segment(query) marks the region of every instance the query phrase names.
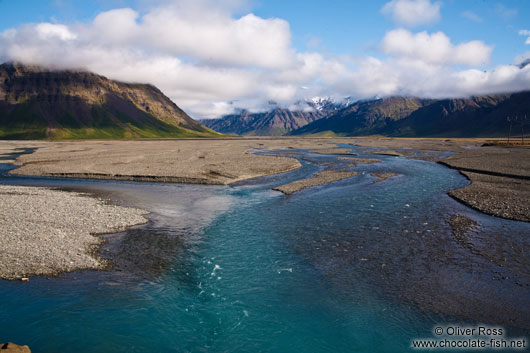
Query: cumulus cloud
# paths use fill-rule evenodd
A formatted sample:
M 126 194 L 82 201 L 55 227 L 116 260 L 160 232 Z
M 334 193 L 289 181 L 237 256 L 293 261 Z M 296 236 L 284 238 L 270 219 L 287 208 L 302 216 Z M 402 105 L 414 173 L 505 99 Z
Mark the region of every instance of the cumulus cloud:
M 530 65 L 520 68 L 514 65 L 501 65 L 490 71 L 486 71 L 474 69 L 460 70 L 452 70 L 445 66 L 414 62 L 406 59 L 393 59 L 381 60 L 371 57 L 359 59 L 356 70 L 352 71 L 348 77 L 334 86 L 335 90 L 344 94 L 348 92 L 356 92 L 356 97 L 368 98 L 378 96 L 400 95 L 433 98 L 448 98 L 526 90 L 530 88 Z
M 159 51 L 176 56 L 191 58 L 214 65 L 242 66 L 241 65 L 275 68 L 287 66 L 293 63 L 293 52 L 290 46 L 290 31 L 288 22 L 280 19 L 264 19 L 251 14 L 235 19 L 219 5 L 202 1 L 196 3 L 189 1 L 157 8 L 153 9 L 140 18 L 137 12 L 129 8 L 112 10 L 99 14 L 90 25 L 81 28 L 84 40 L 91 43 L 97 42 L 104 45 L 121 46 L 134 46 L 153 51 Z
M 35 28 L 38 35 L 40 39 L 44 39 L 45 40 L 56 37 L 64 41 L 76 39 L 77 36 L 69 30 L 67 26 L 62 25 L 58 24 L 44 23 L 39 23 Z
M 237 19 L 217 13 L 208 15 L 207 12 L 195 13 L 194 9 L 186 11 L 169 11 L 165 9 L 157 9 L 144 16 L 142 26 L 142 31 L 144 39 L 157 49 L 161 49 L 175 55 L 197 58 L 210 63 L 224 65 L 243 65 L 273 68 L 284 67 L 293 64 L 293 53 L 291 46 L 289 25 L 286 21 L 279 19 L 263 19 L 252 14 L 248 14 Z
M 440 21 L 440 14 L 441 2 L 432 2 L 429 0 L 392 0 L 384 5 L 382 9 L 381 8 L 382 13 L 392 18 L 396 22 L 401 25 L 412 27 L 421 25 L 431 24 Z
M 407 30 L 403 29 L 398 29 L 387 32 L 382 43 L 383 49 L 386 54 L 414 59 L 429 63 L 440 64 L 457 64 L 473 66 L 474 65 L 483 65 L 489 62 L 491 53 L 493 48 L 480 41 L 470 41 L 456 45 L 452 44 L 450 38 L 446 36 L 443 32 L 437 32 L 430 35 L 425 31 L 414 34 Z
M 399 94 L 437 98 L 530 89 L 530 64 L 522 68 L 514 65 L 500 66 L 487 72 L 476 67 L 488 64 L 493 47 L 479 41 L 455 43 L 444 33 L 413 32 L 403 29 L 388 31 L 380 43 L 381 57 L 333 55 L 319 52 L 314 47 L 307 52 L 299 52 L 292 47 L 289 24 L 285 20 L 274 18 L 262 18 L 247 12 L 236 15 L 242 0 L 231 0 L 221 5 L 213 0 L 190 0 L 170 1 L 158 0 L 140 12 L 131 8 L 116 9 L 100 13 L 89 22 L 68 25 L 53 23 L 26 24 L 0 33 L 0 61 L 15 61 L 57 68 L 82 68 L 122 81 L 151 83 L 158 87 L 175 102 L 195 118 L 209 118 L 231 113 L 238 108 L 258 111 L 270 108 L 269 101 L 288 107 L 301 100 L 317 96 L 366 98 Z

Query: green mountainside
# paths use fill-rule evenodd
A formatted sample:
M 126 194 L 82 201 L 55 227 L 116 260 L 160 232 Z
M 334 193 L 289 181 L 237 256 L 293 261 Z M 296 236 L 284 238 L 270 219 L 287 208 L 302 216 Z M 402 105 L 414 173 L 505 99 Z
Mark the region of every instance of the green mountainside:
M 120 138 L 162 138 L 209 137 L 221 135 L 201 125 L 190 117 L 154 86 L 145 84 L 132 84 L 117 82 L 89 72 L 71 70 L 67 71 L 56 71 L 37 67 L 14 64 L 1 64 L 0 69 L 0 139 L 82 139 L 99 138 L 103 139 Z

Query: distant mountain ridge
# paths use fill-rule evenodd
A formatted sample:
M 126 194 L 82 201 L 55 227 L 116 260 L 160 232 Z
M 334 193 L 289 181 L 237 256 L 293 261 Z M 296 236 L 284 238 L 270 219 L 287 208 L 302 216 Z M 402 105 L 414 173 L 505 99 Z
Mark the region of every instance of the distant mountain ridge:
M 201 120 L 201 123 L 215 131 L 226 134 L 239 135 L 264 136 L 280 136 L 290 132 L 318 119 L 322 118 L 325 115 L 317 111 L 304 112 L 302 111 L 291 111 L 287 109 L 280 108 L 276 108 L 268 112 L 258 113 L 251 113 L 247 111 L 242 111 L 241 113 L 229 115 L 219 119 Z
M 218 136 L 218 134 L 206 128 L 189 116 L 154 86 L 145 84 L 132 84 L 113 81 L 99 75 L 79 70 L 51 70 L 38 67 L 9 63 L 0 65 L 0 139 L 31 139 L 50 138 L 54 139 L 97 138 L 136 138 L 199 137 Z
M 507 120 L 508 116 L 526 116 L 530 119 L 530 91 L 521 92 L 448 99 L 430 99 L 396 96 L 356 101 L 352 103 L 347 101 L 341 104 L 324 99 L 316 98 L 305 102 L 310 109 L 300 110 L 292 110 L 276 107 L 265 113 L 250 113 L 245 111 L 216 119 L 202 121 L 207 126 L 222 133 L 242 135 L 285 135 L 300 136 L 309 135 L 332 136 L 358 136 L 379 135 L 401 137 L 485 137 L 507 136 L 511 125 Z M 519 122 L 512 125 L 514 134 L 520 134 Z M 527 128 L 530 133 L 530 120 Z
M 510 126 L 507 120 L 508 116 L 522 116 L 527 115 L 530 119 L 530 91 L 514 93 L 489 95 L 455 99 L 445 99 L 439 100 L 402 97 L 390 97 L 374 100 L 357 102 L 332 114 L 326 118 L 309 124 L 292 132 L 291 135 L 328 135 L 349 136 L 380 135 L 400 137 L 453 137 L 506 136 Z
M 227 115 L 217 119 L 206 119 L 199 121 L 204 125 L 211 129 L 225 134 L 253 136 L 278 136 L 285 135 L 310 123 L 323 118 L 343 106 L 326 97 L 324 97 L 315 97 L 313 99 L 299 102 L 289 109 L 280 107 L 273 103 L 270 111 L 253 113 L 243 109 L 239 113 Z

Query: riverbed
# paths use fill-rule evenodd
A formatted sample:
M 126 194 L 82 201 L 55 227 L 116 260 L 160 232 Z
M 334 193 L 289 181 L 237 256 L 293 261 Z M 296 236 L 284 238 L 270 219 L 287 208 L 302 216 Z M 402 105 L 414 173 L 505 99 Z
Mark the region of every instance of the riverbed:
M 433 336 L 433 327 L 443 324 L 473 325 L 480 323 L 505 327 L 509 336 L 530 336 L 530 224 L 492 217 L 470 209 L 447 196 L 447 192 L 467 185 L 469 181 L 456 171 L 432 162 L 371 153 L 369 149 L 343 145 L 362 158 L 380 159 L 381 163 L 351 167 L 358 175 L 334 183 L 312 187 L 287 196 L 271 189 L 322 171 L 324 163 L 334 163 L 340 156 L 292 150 L 275 152 L 298 155 L 302 167 L 291 172 L 249 180 L 228 186 L 192 185 L 121 181 L 4 176 L 0 180 L 1 184 L 57 187 L 66 190 L 87 192 L 119 204 L 149 210 L 149 223 L 118 234 L 106 235 L 102 254 L 114 262 L 113 270 L 69 273 L 55 278 L 32 278 L 29 283 L 0 281 L 0 339 L 28 344 L 34 352 L 72 351 L 83 352 L 409 352 L 412 339 Z M 472 218 L 479 225 L 460 238 L 455 237 L 447 221 L 456 214 Z M 375 183 L 372 172 L 395 173 L 394 177 Z

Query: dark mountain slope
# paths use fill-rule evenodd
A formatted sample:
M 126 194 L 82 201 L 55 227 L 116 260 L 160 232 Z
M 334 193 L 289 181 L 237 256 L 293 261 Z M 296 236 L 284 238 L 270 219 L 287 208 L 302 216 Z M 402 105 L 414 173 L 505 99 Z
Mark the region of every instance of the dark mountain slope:
M 14 64 L 1 64 L 0 69 L 0 138 L 8 139 L 75 138 L 139 138 L 216 136 L 214 132 L 202 126 L 190 117 L 154 86 L 141 84 L 130 84 L 113 81 L 92 73 L 80 71 L 54 71 L 41 68 Z
M 430 103 L 432 101 L 414 98 L 402 97 L 389 97 L 382 99 L 360 101 L 353 104 L 336 112 L 326 119 L 319 120 L 293 132 L 294 135 L 313 134 L 324 132 L 330 132 L 340 135 L 348 135 L 352 133 L 359 135 L 369 134 L 373 131 L 383 129 L 392 122 L 406 117 L 416 110 Z
M 382 134 L 380 135 L 409 137 L 422 136 L 472 137 L 483 136 L 505 136 L 509 129 L 509 124 L 506 120 L 507 116 L 524 115 L 530 116 L 530 91 L 517 93 L 492 95 L 459 99 L 427 100 L 411 98 L 394 97 L 358 103 L 338 111 L 327 119 L 323 119 L 307 125 L 293 132 L 292 135 L 321 134 L 332 134 L 348 136 L 356 136 Z
M 395 136 L 448 136 L 453 137 L 506 136 L 509 128 L 508 116 L 530 116 L 530 92 L 523 92 L 519 93 L 474 97 L 466 99 L 449 99 L 438 101 L 426 107 L 415 112 L 408 118 L 395 123 L 386 133 Z M 520 133 L 520 125 L 514 123 L 513 128 L 514 133 Z

